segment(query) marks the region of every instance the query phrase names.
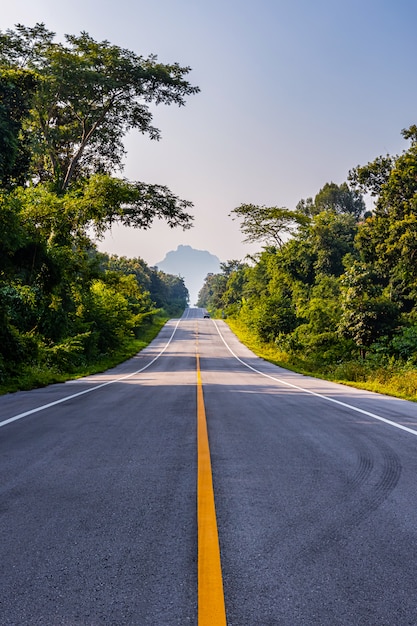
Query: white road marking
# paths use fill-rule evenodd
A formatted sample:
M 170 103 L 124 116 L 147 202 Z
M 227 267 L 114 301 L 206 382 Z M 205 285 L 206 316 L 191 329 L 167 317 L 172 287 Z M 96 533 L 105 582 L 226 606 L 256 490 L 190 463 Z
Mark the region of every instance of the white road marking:
M 243 365 L 254 372 L 275 381 L 287 386 L 298 390 L 335 404 L 339 405 L 377 420 L 385 423 L 396 428 L 407 432 L 417 437 L 417 430 L 412 429 L 401 424 L 399 424 L 381 416 L 367 411 L 346 403 L 324 395 L 296 385 L 263 372 L 253 367 L 238 357 L 227 343 L 220 331 L 220 330 L 217 324 L 213 319 L 213 322 L 220 337 L 226 347 L 232 355 L 235 358 Z
M 21 419 L 32 414 L 45 410 L 51 407 L 65 402 L 91 392 L 96 391 L 104 387 L 130 378 L 142 372 L 151 366 L 166 350 L 172 341 L 181 319 L 178 320 L 168 341 L 160 353 L 151 360 L 148 364 L 136 371 L 127 375 L 111 380 L 88 389 L 65 397 L 55 401 L 27 411 L 14 416 L 0 422 L 0 428 L 10 423 Z

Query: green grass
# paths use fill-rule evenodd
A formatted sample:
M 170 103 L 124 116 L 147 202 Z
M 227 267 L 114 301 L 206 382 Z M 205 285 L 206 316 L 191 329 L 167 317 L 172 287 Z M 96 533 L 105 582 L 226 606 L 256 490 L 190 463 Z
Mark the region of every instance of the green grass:
M 0 385 L 0 395 L 21 390 L 28 390 L 45 386 L 51 384 L 64 382 L 68 380 L 72 380 L 105 371 L 132 357 L 148 345 L 157 335 L 168 319 L 155 317 L 151 325 L 144 326 L 139 332 L 139 337 L 126 339 L 122 346 L 108 354 L 101 356 L 97 361 L 70 372 L 61 371 L 56 368 L 41 364 L 27 365 L 22 368 L 19 374 Z
M 398 367 L 398 371 L 389 373 L 383 368 L 379 368 L 369 374 L 367 380 L 360 382 L 353 382 L 345 380 L 337 381 L 347 385 L 392 396 L 411 401 L 417 402 L 417 370 L 413 371 Z
M 258 356 L 263 359 L 295 372 L 339 383 L 358 388 L 417 402 L 417 369 L 400 363 L 384 367 L 367 364 L 359 361 L 352 361 L 336 364 L 332 370 L 328 366 L 325 370 L 315 367 L 313 361 L 288 354 L 279 350 L 274 344 L 261 342 L 240 320 L 228 318 L 226 322 L 239 339 Z

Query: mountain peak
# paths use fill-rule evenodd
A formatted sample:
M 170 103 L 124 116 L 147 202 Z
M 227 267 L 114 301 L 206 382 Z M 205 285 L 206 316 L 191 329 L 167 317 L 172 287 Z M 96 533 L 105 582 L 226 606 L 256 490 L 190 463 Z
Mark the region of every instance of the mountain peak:
M 220 270 L 220 259 L 206 250 L 198 250 L 189 245 L 185 245 L 181 244 L 174 250 L 167 252 L 165 258 L 161 261 L 155 264 L 160 270 L 167 273 L 183 277 L 187 288 L 190 294 L 190 305 L 196 304 L 198 297 L 198 293 L 202 287 L 205 279 L 208 273 L 218 273 Z

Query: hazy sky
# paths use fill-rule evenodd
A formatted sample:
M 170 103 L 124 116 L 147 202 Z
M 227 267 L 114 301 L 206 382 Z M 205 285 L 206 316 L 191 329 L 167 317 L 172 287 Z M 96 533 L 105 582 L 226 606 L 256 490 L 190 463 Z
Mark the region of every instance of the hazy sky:
M 1 7 L 0 30 L 11 28 L 18 22 L 30 27 L 41 21 L 61 39 L 64 33 L 77 34 L 83 30 L 98 40 L 106 40 L 145 56 L 154 52 L 162 62 L 192 66 L 189 81 L 201 88 L 201 93 L 188 99 L 186 107 L 156 107 L 154 121 L 163 133 L 158 143 L 136 132 L 126 138 L 127 157 L 124 175 L 130 179 L 167 185 L 176 195 L 194 202 L 195 225 L 191 231 L 173 230 L 158 222 L 149 232 L 115 228 L 98 247 L 109 252 L 132 257 L 140 256 L 152 265 L 163 258 L 166 252 L 184 243 L 211 252 L 223 260 L 240 259 L 259 248 L 243 244 L 238 224 L 227 215 L 242 202 L 294 208 L 300 199 L 315 195 L 326 182 L 342 183 L 353 166 L 366 163 L 382 153 L 399 154 L 408 144 L 401 138 L 401 130 L 417 122 L 417 0 L 214 0 L 73 0 L 64 3 L 53 0 L 12 0 Z

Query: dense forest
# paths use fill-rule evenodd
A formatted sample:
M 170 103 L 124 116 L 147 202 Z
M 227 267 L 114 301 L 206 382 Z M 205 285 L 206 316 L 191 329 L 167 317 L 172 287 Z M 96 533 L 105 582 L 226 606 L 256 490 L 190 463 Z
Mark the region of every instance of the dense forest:
M 247 242 L 259 242 L 262 251 L 251 258 L 223 263 L 221 273 L 207 276 L 199 295 L 199 305 L 227 319 L 233 329 L 261 354 L 300 371 L 343 381 L 353 381 L 369 388 L 417 399 L 417 125 L 401 131 L 409 146 L 402 154 L 379 156 L 373 162 L 353 168 L 344 184 L 326 183 L 314 198 L 302 199 L 295 209 L 244 204 L 232 210 L 231 216 L 239 221 Z M 373 199 L 372 209 L 366 210 L 365 195 Z
M 180 315 L 188 301 L 188 293 L 182 279 L 151 268 L 140 258 L 130 259 L 100 254 L 94 243 L 115 223 L 143 229 L 149 228 L 155 219 L 163 219 L 172 227 L 190 228 L 193 219 L 189 212 L 193 203 L 179 198 L 163 185 L 131 181 L 114 174 L 122 172 L 125 153 L 122 137 L 133 128 L 153 139 L 160 139 L 159 129 L 154 127 L 150 105 L 184 105 L 186 97 L 200 91 L 185 79 L 191 68 L 159 63 L 155 56 L 145 58 L 107 42 L 97 42 L 84 32 L 78 36 L 66 35 L 64 43 L 55 41 L 55 35 L 41 23 L 32 28 L 17 25 L 15 29 L 0 33 L 0 387 L 4 390 L 59 380 L 60 376 L 87 370 L 89 365 L 101 363 L 107 357 L 124 355 L 137 349 L 137 340 L 154 325 L 157 316 L 163 317 Z

